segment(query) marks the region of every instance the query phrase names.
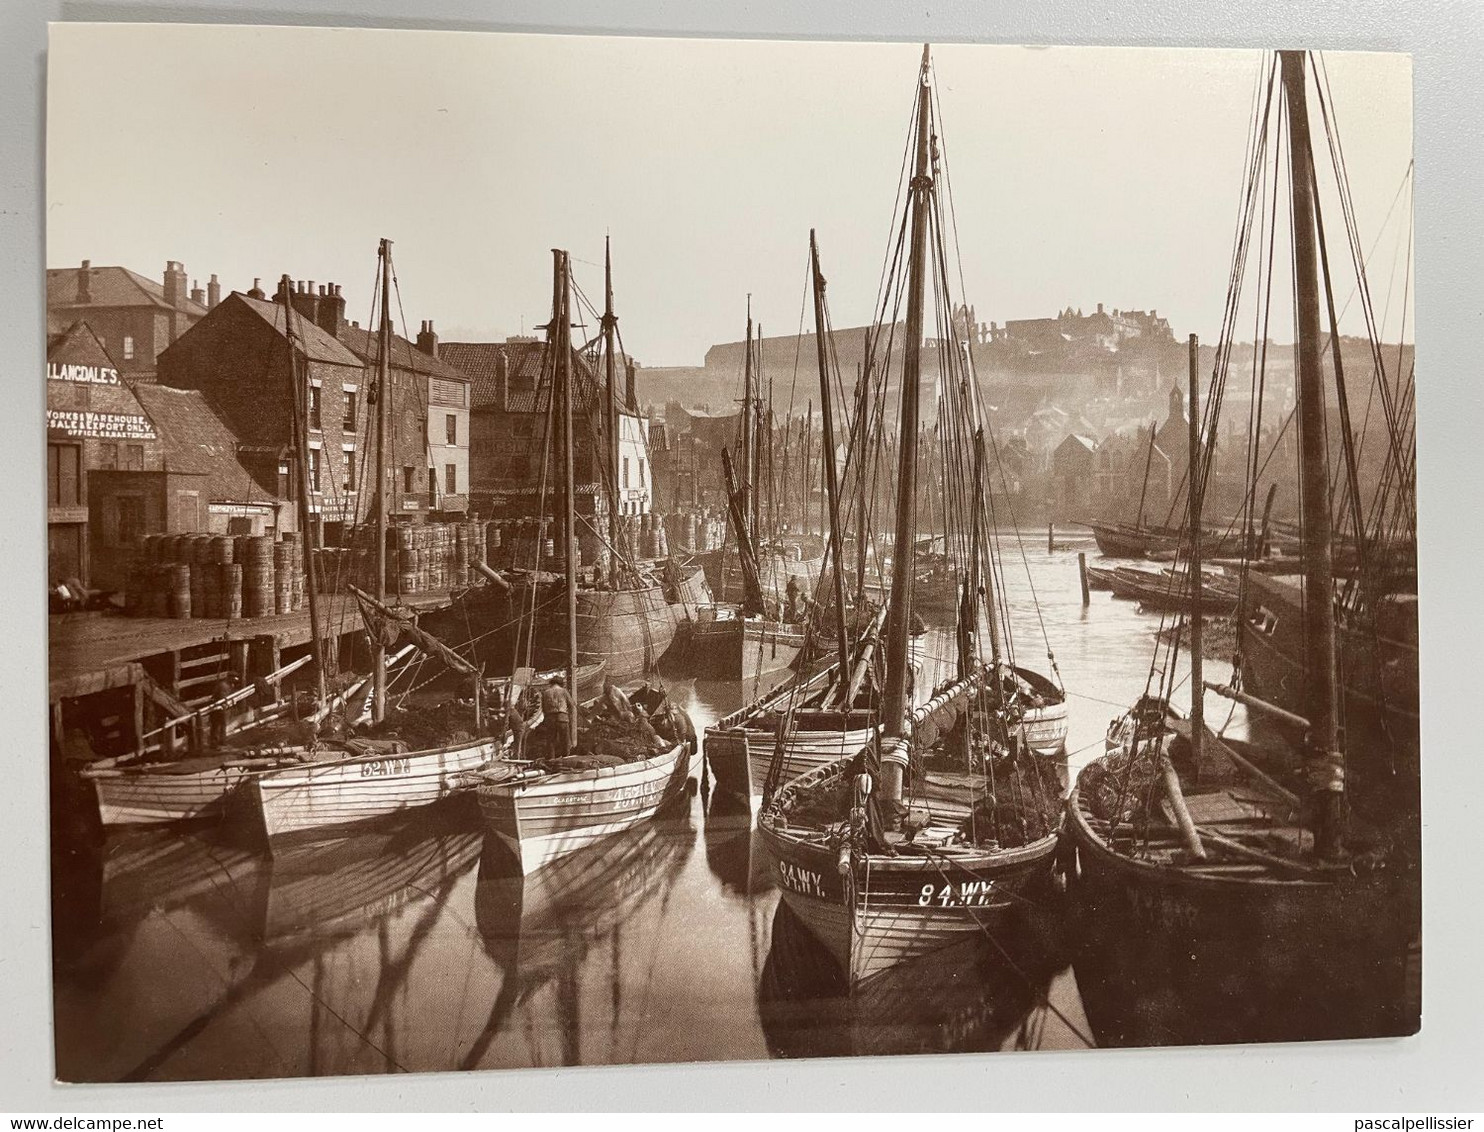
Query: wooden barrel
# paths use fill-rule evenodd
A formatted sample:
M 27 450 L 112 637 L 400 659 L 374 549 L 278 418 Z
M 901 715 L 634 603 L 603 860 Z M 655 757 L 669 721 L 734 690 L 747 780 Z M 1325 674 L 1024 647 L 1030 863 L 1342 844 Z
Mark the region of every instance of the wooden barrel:
M 242 608 L 244 617 L 255 618 L 272 615 L 276 610 L 275 585 L 274 542 L 270 536 L 243 536 L 235 549 L 237 559 L 242 568 Z
M 237 563 L 220 563 L 215 566 L 218 572 L 220 598 L 222 610 L 220 616 L 234 619 L 242 617 L 242 594 L 243 566 Z
M 174 618 L 189 618 L 191 614 L 191 566 L 187 564 L 173 563 L 168 566 L 165 576 L 165 584 L 167 595 L 167 616 Z
M 143 615 L 154 618 L 163 618 L 169 615 L 168 607 L 167 584 L 165 576 L 165 564 L 155 562 L 147 566 L 142 585 L 142 592 L 144 599 L 142 603 Z
M 210 561 L 218 564 L 229 563 L 234 560 L 234 541 L 232 536 L 220 535 L 211 538 L 209 551 Z
M 293 545 L 288 542 L 279 542 L 273 545 L 274 595 L 274 612 L 280 614 L 292 612 L 293 588 L 292 580 L 293 566 Z

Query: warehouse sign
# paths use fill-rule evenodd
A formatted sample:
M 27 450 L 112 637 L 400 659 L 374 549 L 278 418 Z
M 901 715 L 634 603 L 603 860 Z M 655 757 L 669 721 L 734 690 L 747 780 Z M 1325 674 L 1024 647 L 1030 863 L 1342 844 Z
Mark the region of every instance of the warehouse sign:
M 155 440 L 157 436 L 152 423 L 148 417 L 136 414 L 119 414 L 87 411 L 47 409 L 47 431 L 59 433 L 66 437 L 114 440 Z
M 120 380 L 117 371 L 111 368 L 101 366 L 64 363 L 48 363 L 47 372 L 48 379 L 79 384 L 104 385 L 120 385 Z

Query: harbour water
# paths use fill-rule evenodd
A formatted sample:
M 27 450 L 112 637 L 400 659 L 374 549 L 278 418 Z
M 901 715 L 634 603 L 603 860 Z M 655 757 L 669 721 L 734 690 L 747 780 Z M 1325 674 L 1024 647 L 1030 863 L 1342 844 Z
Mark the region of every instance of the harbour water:
M 269 856 L 229 824 L 192 829 L 148 828 L 111 835 L 89 868 L 62 880 L 55 941 L 56 1076 L 65 1081 L 187 1080 L 939 1051 L 1086 1047 L 1094 1041 L 1081 1010 L 1058 909 L 1048 908 L 1024 940 L 975 939 L 884 977 L 850 997 L 831 961 L 780 903 L 751 835 L 752 812 L 701 788 L 674 813 L 521 878 L 496 845 L 486 845 L 475 807 L 452 804 L 385 828 L 300 844 Z M 1109 720 L 1143 691 L 1161 618 L 1099 591 L 1082 607 L 1076 553 L 1097 554 L 1090 540 L 1060 539 L 1057 547 L 1003 545 L 1017 664 L 1049 669 L 1037 609 L 1069 697 L 1069 760 L 1074 770 L 1099 752 Z M 668 689 L 692 714 L 697 730 L 742 704 L 749 688 L 673 679 Z M 1242 723 L 1228 703 L 1208 700 L 1209 724 Z M 927 665 L 949 655 L 949 642 L 930 635 Z

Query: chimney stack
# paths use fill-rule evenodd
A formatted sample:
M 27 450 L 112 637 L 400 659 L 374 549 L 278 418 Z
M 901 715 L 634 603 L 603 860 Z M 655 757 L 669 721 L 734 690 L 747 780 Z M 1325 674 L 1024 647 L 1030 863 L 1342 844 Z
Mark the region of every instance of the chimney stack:
M 263 300 L 267 297 L 261 286 L 261 277 L 255 277 L 253 281 L 253 285 L 247 294 L 250 299 Z
M 508 359 L 504 349 L 499 349 L 496 356 L 496 380 L 498 405 L 501 411 L 506 411 L 508 407 Z
M 204 292 L 200 287 L 198 282 L 193 282 L 190 294 L 191 301 L 199 305 L 204 305 Z
M 626 405 L 629 413 L 637 413 L 635 366 L 632 360 L 625 359 L 626 365 Z
M 297 282 L 291 294 L 291 300 L 295 311 L 306 321 L 318 324 L 319 320 L 319 304 L 314 289 L 313 281 L 301 281 Z
M 77 277 L 77 302 L 81 304 L 87 304 L 92 302 L 91 289 L 91 267 L 90 260 L 82 260 Z
M 221 286 L 216 274 L 211 274 L 206 291 L 208 309 L 213 308 L 221 302 Z
M 330 335 L 337 338 L 344 325 L 344 316 L 345 302 L 339 284 L 328 283 L 320 288 L 321 294 L 318 298 L 318 307 L 317 324 Z
M 439 348 L 438 337 L 434 329 L 433 320 L 423 320 L 420 330 L 416 340 L 416 345 L 418 350 L 434 358 L 439 358 Z
M 165 298 L 166 302 L 175 307 L 183 306 L 187 299 L 187 279 L 183 264 L 177 261 L 167 261 L 163 278 Z

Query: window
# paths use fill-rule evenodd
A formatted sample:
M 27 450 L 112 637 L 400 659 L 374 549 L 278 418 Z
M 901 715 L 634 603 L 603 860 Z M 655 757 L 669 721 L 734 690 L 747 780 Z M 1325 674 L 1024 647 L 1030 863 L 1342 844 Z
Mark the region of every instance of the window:
M 278 495 L 279 499 L 287 499 L 294 495 L 290 473 L 290 464 L 286 461 L 279 461 L 277 473 Z
M 80 459 L 80 448 L 76 446 L 49 444 L 48 449 L 48 505 L 58 507 L 78 506 L 81 502 Z
M 448 445 L 457 445 L 458 441 L 458 419 L 456 414 L 446 414 L 445 418 L 446 432 L 446 441 Z
M 314 492 L 322 491 L 321 482 L 321 450 L 312 447 L 308 451 L 308 459 L 309 467 L 308 471 L 309 489 Z
M 646 462 L 644 458 L 639 458 L 638 463 L 638 469 L 639 485 L 642 489 L 645 486 Z
M 144 446 L 140 444 L 130 444 L 125 447 L 125 469 L 131 471 L 142 471 L 144 467 Z
M 308 414 L 310 428 L 318 430 L 322 428 L 321 411 L 321 388 L 317 385 L 311 385 L 309 389 L 309 397 Z
M 133 337 L 127 335 L 123 337 L 122 353 L 125 360 L 133 360 L 135 356 L 135 342 Z
M 457 483 L 457 464 L 447 464 L 445 467 L 445 492 L 450 495 L 456 494 L 458 490 Z
M 356 450 L 354 445 L 344 445 L 342 449 L 344 466 L 343 470 L 342 489 L 347 495 L 356 492 Z
M 415 491 L 415 468 L 408 466 L 403 468 L 403 491 L 410 494 Z
M 624 457 L 622 464 L 622 487 L 627 490 L 630 486 L 630 457 Z
M 357 403 L 358 391 L 354 388 L 345 388 L 344 393 L 344 415 L 342 425 L 343 431 L 355 433 L 357 429 Z
M 143 498 L 139 496 L 120 496 L 116 498 L 117 516 L 117 546 L 135 546 L 141 542 L 145 533 L 145 511 Z
M 435 467 L 431 466 L 427 469 L 428 473 L 428 490 L 430 494 L 436 495 L 438 491 L 437 475 L 437 471 Z
M 118 460 L 119 456 L 119 445 L 115 442 L 100 442 L 98 452 L 98 466 L 100 470 L 116 470 L 119 466 Z

